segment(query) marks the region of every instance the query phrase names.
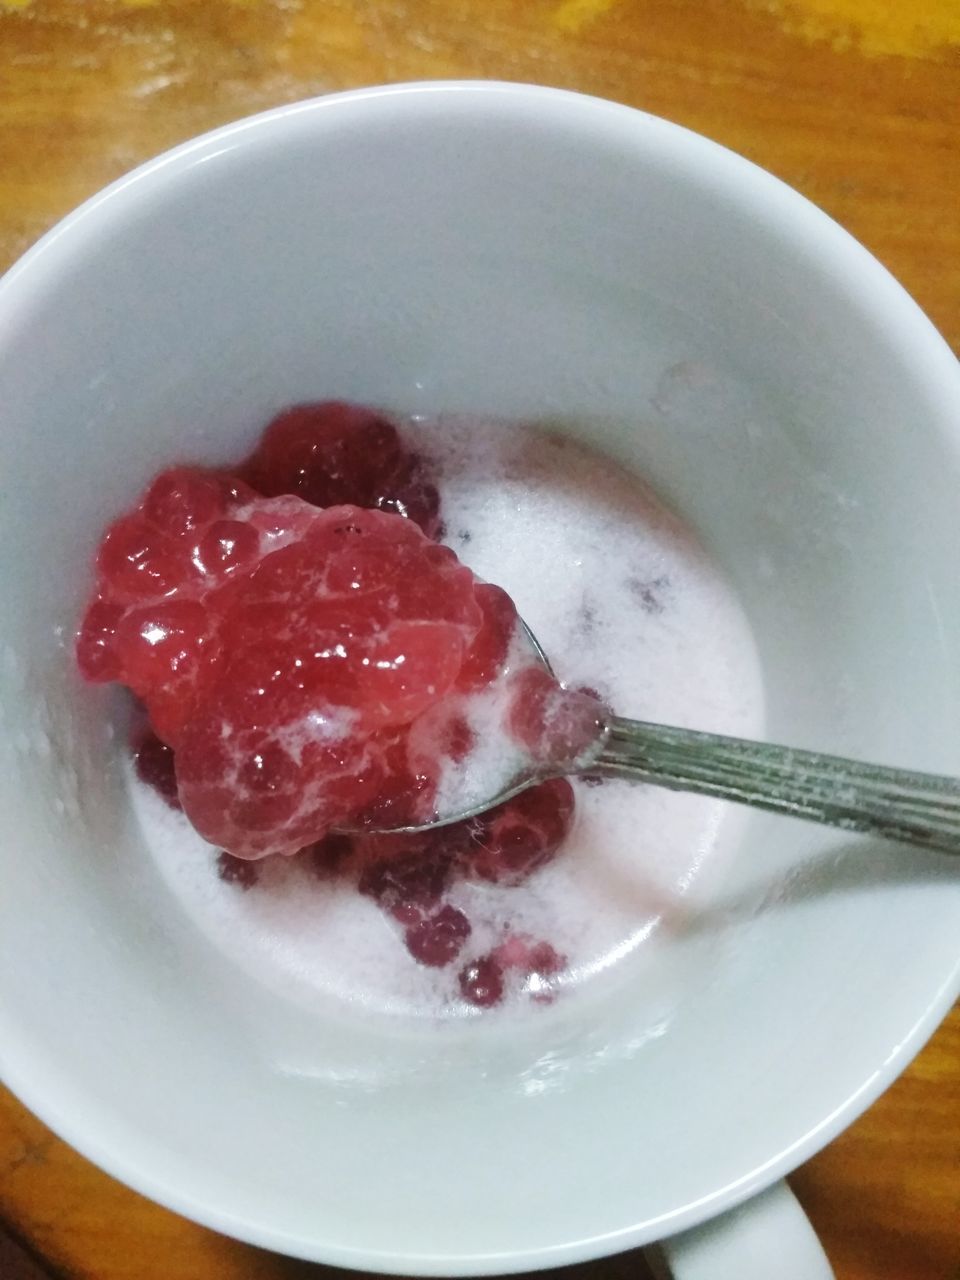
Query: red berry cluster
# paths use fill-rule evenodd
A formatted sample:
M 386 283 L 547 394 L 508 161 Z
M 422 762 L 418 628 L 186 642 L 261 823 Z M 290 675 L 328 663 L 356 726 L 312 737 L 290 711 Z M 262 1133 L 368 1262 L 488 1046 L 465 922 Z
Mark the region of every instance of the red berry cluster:
M 399 924 L 409 953 L 422 965 L 444 968 L 468 953 L 472 923 L 447 897 L 458 877 L 514 887 L 552 859 L 573 823 L 573 791 L 565 779 L 548 781 L 471 821 L 412 836 L 330 834 L 332 826 L 408 826 L 430 818 L 442 761 L 465 759 L 474 743 L 463 700 L 487 687 L 502 672 L 517 624 L 516 607 L 501 588 L 478 582 L 436 538 L 441 535 L 440 499 L 427 462 L 404 444 L 392 422 L 374 411 L 338 401 L 287 409 L 269 424 L 253 454 L 230 470 L 175 467 L 156 476 L 137 506 L 110 526 L 98 551 L 96 592 L 77 635 L 77 662 L 88 681 L 122 681 L 142 700 L 151 726 L 134 748 L 137 773 L 221 849 L 217 873 L 227 882 L 249 890 L 260 878 L 255 859 L 274 853 L 303 855 L 320 877 L 355 874 L 358 888 Z M 514 675 L 511 731 L 542 762 L 567 760 L 596 735 L 601 706 L 593 695 L 567 692 L 542 668 Z M 498 1004 L 511 984 L 538 991 L 561 971 L 566 961 L 547 943 L 511 933 L 494 950 L 463 963 L 458 978 L 462 998 L 480 1008 Z
M 515 888 L 554 857 L 572 827 L 574 812 L 573 790 L 567 779 L 553 779 L 533 787 L 477 818 L 416 835 L 359 837 L 355 844 L 361 868 L 357 887 L 403 928 L 406 948 L 418 962 L 440 968 L 459 960 L 473 931 L 466 915 L 447 900 L 447 892 L 458 879 L 475 879 Z M 495 949 L 466 962 L 457 977 L 463 999 L 482 1008 L 500 1003 L 512 978 L 522 985 L 535 976 L 546 983 L 562 970 L 566 962 L 549 943 L 511 934 Z
M 441 709 L 448 695 L 475 692 L 499 674 L 517 618 L 511 600 L 498 588 L 478 583 L 452 552 L 426 536 L 438 530 L 439 499 L 422 458 L 405 449 L 393 424 L 368 410 L 330 402 L 290 410 L 272 421 L 254 454 L 231 473 L 178 466 L 157 476 L 135 509 L 109 527 L 97 557 L 97 593 L 83 620 L 76 647 L 81 671 L 91 681 L 121 680 L 143 701 L 157 738 L 173 751 L 178 800 L 199 833 L 241 858 L 295 852 L 337 824 L 403 825 L 431 815 L 441 751 L 466 753 L 470 737 Z

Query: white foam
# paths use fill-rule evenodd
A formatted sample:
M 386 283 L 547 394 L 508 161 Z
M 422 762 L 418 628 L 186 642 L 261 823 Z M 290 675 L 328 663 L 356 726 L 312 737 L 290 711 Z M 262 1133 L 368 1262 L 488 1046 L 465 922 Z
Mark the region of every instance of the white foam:
M 509 693 L 509 678 L 524 668 L 538 665 L 539 659 L 522 628 L 518 628 L 511 642 L 500 674 L 485 690 L 461 699 L 462 714 L 473 735 L 473 745 L 465 758 L 458 762 L 447 759 L 443 762 L 436 795 L 436 812 L 444 817 L 464 813 L 504 791 L 520 777 L 528 776 L 534 763 L 512 738 L 508 728 L 508 718 L 512 700 Z
M 439 460 L 447 541 L 477 574 L 506 588 L 566 683 L 595 687 L 620 714 L 751 737 L 761 731 L 762 703 L 758 665 L 748 624 L 730 587 L 694 537 L 633 474 L 569 440 L 512 424 L 448 421 L 411 423 L 408 433 L 419 448 Z M 481 954 L 509 929 L 545 939 L 569 958 L 563 988 L 605 980 L 601 975 L 628 962 L 664 919 L 680 915 L 706 863 L 717 862 L 736 836 L 737 812 L 709 799 L 611 781 L 598 788 L 577 782 L 577 824 L 562 854 L 518 889 L 458 882 L 447 897 L 470 917 L 474 931 L 463 957 Z M 404 948 L 401 929 L 348 885 L 320 881 L 296 862 L 268 859 L 259 884 L 249 892 L 217 879 L 213 850 L 150 791 L 130 781 L 146 840 L 170 888 L 201 929 L 246 972 L 290 998 L 311 1002 L 339 1001 L 392 1016 L 461 1017 L 476 1013 L 457 999 L 456 966 L 439 971 L 416 965 Z M 466 780 L 450 778 L 447 785 L 469 791 Z

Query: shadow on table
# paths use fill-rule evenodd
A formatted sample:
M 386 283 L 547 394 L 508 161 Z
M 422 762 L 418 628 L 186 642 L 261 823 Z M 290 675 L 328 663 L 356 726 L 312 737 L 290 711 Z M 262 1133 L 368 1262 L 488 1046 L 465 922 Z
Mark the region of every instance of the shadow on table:
M 650 1270 L 640 1249 L 606 1258 L 545 1271 L 521 1273 L 515 1280 L 621 1280 L 655 1280 L 654 1273 Z M 374 1273 L 364 1273 L 349 1271 L 274 1256 L 276 1260 L 276 1269 L 267 1272 L 271 1280 L 389 1280 Z M 271 1256 L 264 1254 L 264 1261 Z

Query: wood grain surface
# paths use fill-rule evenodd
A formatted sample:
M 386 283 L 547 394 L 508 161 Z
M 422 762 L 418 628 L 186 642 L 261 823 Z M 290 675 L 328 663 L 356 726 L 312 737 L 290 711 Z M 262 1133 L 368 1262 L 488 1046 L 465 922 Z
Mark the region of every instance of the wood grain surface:
M 960 350 L 960 0 L 0 0 L 0 267 L 5 267 L 65 211 L 142 160 L 215 124 L 279 103 L 358 84 L 432 77 L 495 77 L 572 87 L 639 106 L 704 132 L 772 170 L 836 217 L 892 269 L 955 347 Z M 960 1011 L 955 1011 L 907 1073 L 857 1124 L 792 1179 L 834 1263 L 838 1280 L 960 1280 Z M 248 1248 L 184 1221 L 118 1185 L 59 1142 L 10 1095 L 0 1091 L 0 1214 L 21 1249 L 0 1239 L 0 1280 L 40 1273 L 85 1280 L 317 1280 L 330 1272 Z M 570 1271 L 593 1280 L 643 1275 L 639 1259 L 629 1255 Z

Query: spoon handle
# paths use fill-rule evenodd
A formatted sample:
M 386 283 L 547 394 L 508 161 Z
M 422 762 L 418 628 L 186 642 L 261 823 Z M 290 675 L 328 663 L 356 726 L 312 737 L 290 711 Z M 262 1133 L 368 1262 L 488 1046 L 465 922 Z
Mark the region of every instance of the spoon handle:
M 820 753 L 614 717 L 601 752 L 586 772 L 646 782 L 671 789 L 708 795 L 783 814 L 960 855 L 960 779 L 865 763 Z

